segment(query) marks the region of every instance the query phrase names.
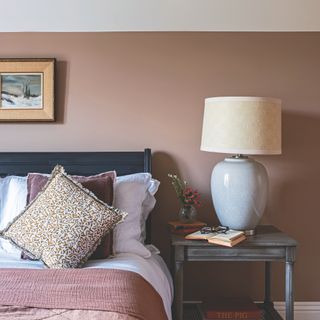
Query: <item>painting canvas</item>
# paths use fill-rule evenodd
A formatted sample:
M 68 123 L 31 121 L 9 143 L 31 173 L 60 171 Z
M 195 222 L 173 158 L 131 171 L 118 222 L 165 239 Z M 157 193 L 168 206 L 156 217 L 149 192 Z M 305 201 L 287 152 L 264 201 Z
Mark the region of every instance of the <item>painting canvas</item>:
M 42 98 L 42 74 L 23 74 L 9 73 L 7 74 L 1 74 L 1 108 L 31 109 L 38 109 L 43 107 Z

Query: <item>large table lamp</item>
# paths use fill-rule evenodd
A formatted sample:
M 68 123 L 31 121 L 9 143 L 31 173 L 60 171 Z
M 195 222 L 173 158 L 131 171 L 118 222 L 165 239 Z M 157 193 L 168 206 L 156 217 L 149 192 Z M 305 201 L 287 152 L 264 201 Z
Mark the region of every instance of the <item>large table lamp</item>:
M 266 167 L 246 155 L 266 155 L 281 154 L 281 100 L 272 98 L 250 97 L 213 97 L 205 99 L 205 104 L 201 145 L 201 150 L 205 151 L 232 154 L 232 156 L 225 159 L 214 167 L 211 178 L 211 192 L 216 213 L 221 224 L 237 230 L 244 230 L 248 234 L 254 234 L 254 230 L 261 219 L 267 203 L 268 187 L 268 177 Z

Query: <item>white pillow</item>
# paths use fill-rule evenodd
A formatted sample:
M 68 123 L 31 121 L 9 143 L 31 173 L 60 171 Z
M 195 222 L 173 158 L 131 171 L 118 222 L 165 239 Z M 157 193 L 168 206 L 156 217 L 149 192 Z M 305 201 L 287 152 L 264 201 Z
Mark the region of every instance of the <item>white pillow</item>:
M 154 196 L 157 191 L 159 187 L 160 183 L 159 181 L 155 179 L 151 179 L 147 190 L 146 197 L 142 204 L 142 214 L 140 222 L 141 222 L 141 227 L 140 240 L 143 244 L 144 243 L 146 239 L 146 222 L 148 217 L 150 213 L 153 209 L 156 203 L 156 200 Z
M 27 177 L 13 176 L 7 176 L 1 180 L 0 195 L 0 230 L 2 230 L 10 223 L 15 219 L 26 206 L 27 188 Z M 0 239 L 0 250 L 4 253 L 12 255 L 20 255 L 21 251 L 12 245 L 9 241 L 4 239 Z
M 0 229 L 4 229 L 25 207 L 26 203 L 27 191 L 27 177 L 13 176 L 7 176 L 1 181 L 2 186 L 0 196 L 1 200 L 0 209 Z
M 143 257 L 150 257 L 151 255 L 150 251 L 146 248 L 142 242 L 144 237 L 144 227 L 146 219 L 154 206 L 155 203 L 154 194 L 157 190 L 159 185 L 158 181 L 151 178 L 151 174 L 147 173 L 138 173 L 124 176 L 120 176 L 116 178 L 114 197 L 114 206 L 128 213 L 128 215 L 123 223 L 116 226 L 113 235 L 113 244 L 114 253 L 134 253 Z

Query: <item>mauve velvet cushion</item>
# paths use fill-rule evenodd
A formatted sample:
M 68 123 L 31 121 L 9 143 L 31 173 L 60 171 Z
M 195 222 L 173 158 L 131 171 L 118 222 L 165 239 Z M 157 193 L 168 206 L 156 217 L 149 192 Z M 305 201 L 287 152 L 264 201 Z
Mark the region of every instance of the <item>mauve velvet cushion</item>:
M 77 176 L 75 175 L 71 176 L 74 180 L 82 184 L 83 187 L 94 193 L 97 198 L 109 205 L 112 205 L 114 192 L 113 188 L 116 175 L 115 170 L 91 176 Z M 50 177 L 46 175 L 38 173 L 29 173 L 27 179 L 27 205 L 34 199 L 47 183 Z M 93 254 L 91 255 L 90 259 L 103 259 L 113 254 L 113 235 L 111 230 L 104 238 Z M 22 258 L 27 258 L 23 253 Z

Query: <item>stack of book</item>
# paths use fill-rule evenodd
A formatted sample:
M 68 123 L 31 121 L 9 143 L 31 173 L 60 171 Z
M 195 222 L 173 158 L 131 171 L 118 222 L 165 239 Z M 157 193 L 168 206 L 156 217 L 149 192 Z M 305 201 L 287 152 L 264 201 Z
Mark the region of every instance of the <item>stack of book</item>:
M 245 235 L 243 231 L 234 230 L 230 229 L 224 233 L 211 232 L 207 233 L 201 233 L 201 231 L 197 231 L 192 233 L 185 236 L 185 239 L 192 240 L 206 240 L 210 243 L 230 247 L 232 247 L 246 239 Z
M 199 310 L 203 320 L 214 320 L 229 319 L 236 320 L 240 319 L 253 320 L 261 320 L 263 315 L 262 311 L 251 299 L 247 298 L 237 298 L 239 299 L 227 298 L 224 299 L 220 298 L 215 298 L 212 302 L 208 303 L 204 303 L 199 305 Z
M 184 223 L 180 221 L 169 221 L 168 223 L 170 227 L 172 233 L 176 234 L 185 235 L 199 230 L 203 227 L 207 225 L 206 223 L 199 221 L 195 221 L 191 223 Z

